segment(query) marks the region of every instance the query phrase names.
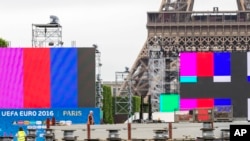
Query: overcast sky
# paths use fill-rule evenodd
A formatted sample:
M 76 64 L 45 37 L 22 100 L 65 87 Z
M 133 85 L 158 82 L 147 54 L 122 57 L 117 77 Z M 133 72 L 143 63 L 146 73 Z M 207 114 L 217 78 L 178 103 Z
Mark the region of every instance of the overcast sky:
M 89 47 L 93 44 L 97 44 L 102 54 L 101 60 L 103 64 L 101 78 L 102 76 L 103 81 L 115 81 L 115 72 L 124 70 L 125 66 L 131 68 L 137 57 L 147 37 L 146 21 L 147 17 L 146 15 L 148 11 L 158 11 L 162 0 L 0 0 L 0 18 L 0 37 L 5 39 L 11 41 L 11 46 L 16 47 L 31 47 L 32 31 L 31 29 L 32 23 L 37 24 L 45 24 L 50 22 L 49 15 L 57 15 L 63 28 L 63 38 L 64 46 L 70 46 L 72 41 L 76 41 L 76 45 L 80 47 Z M 197 11 L 204 10 L 212 10 L 212 7 L 218 6 L 220 10 L 236 10 L 236 0 L 195 0 L 196 2 L 194 7 Z

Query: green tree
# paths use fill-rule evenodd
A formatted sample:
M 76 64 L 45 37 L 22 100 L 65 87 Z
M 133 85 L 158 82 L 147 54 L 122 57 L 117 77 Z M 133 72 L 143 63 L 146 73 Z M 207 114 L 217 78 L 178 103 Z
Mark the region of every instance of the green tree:
M 141 97 L 137 96 L 133 96 L 133 102 L 132 100 L 133 104 L 133 112 L 132 110 L 133 113 L 132 114 L 136 113 L 134 112 L 139 112 L 140 111 Z
M 0 39 L 0 46 L 1 48 L 6 47 L 8 46 L 8 42 L 5 40 L 1 38 Z
M 103 89 L 103 121 L 104 123 L 108 123 L 112 124 L 114 122 L 112 110 L 113 110 L 113 105 L 112 98 L 111 87 L 109 86 L 105 86 L 104 84 Z

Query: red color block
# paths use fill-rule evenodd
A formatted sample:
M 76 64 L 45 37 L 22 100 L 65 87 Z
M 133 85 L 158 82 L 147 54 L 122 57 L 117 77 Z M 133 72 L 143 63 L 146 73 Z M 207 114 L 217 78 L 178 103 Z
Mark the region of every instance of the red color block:
M 200 77 L 212 77 L 214 74 L 214 60 L 213 53 L 211 52 L 198 52 L 197 55 L 197 76 Z
M 198 110 L 200 108 L 213 108 L 214 106 L 214 100 L 211 98 L 200 98 L 202 99 L 197 99 L 197 106 Z
M 48 48 L 25 48 L 24 51 L 23 55 L 24 67 L 23 66 L 24 72 L 24 108 L 49 108 L 50 106 L 50 49 Z

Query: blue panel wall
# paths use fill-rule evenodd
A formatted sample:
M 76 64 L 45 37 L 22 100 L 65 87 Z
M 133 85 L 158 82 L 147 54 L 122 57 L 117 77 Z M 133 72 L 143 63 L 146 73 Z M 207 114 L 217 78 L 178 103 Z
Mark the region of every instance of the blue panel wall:
M 51 107 L 53 108 L 57 108 L 61 107 L 70 108 L 78 107 L 78 93 L 77 64 L 77 49 L 75 48 L 54 48 L 50 50 L 51 54 L 51 103 Z M 63 59 L 66 58 L 68 59 Z

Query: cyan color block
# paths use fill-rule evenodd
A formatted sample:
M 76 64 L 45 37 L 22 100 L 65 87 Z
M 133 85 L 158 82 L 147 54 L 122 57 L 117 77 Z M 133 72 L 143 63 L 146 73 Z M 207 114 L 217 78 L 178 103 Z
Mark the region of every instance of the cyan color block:
M 183 83 L 197 83 L 197 76 L 181 76 L 180 78 L 180 82 Z

